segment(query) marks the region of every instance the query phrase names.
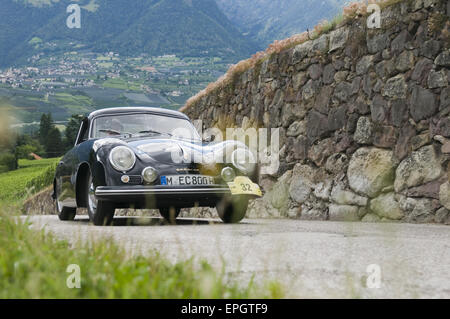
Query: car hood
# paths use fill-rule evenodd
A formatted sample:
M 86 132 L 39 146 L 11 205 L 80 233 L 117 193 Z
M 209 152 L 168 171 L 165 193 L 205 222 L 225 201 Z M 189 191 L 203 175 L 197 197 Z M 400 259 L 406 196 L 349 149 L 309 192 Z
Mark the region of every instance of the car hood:
M 214 163 L 231 163 L 231 155 L 234 150 L 238 148 L 247 148 L 243 143 L 236 141 L 227 141 L 216 143 L 204 144 L 200 141 L 188 141 L 170 138 L 150 138 L 144 139 L 126 141 L 128 146 L 134 150 L 137 156 L 144 160 L 149 159 L 162 163 L 171 164 L 189 163 L 204 164 L 208 165 Z

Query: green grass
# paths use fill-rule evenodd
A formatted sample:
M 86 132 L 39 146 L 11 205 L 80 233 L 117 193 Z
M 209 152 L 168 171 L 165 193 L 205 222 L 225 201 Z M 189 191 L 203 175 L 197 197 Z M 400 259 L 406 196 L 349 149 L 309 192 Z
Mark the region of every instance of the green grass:
M 37 161 L 25 160 L 19 160 L 19 169 L 17 170 L 0 174 L 0 183 L 1 187 L 0 196 L 0 201 L 18 201 L 22 199 L 30 192 L 36 192 L 51 184 L 51 178 L 54 168 L 59 160 L 59 158 L 54 158 L 52 159 L 45 159 Z
M 224 274 L 215 270 L 204 261 L 199 265 L 190 260 L 173 264 L 156 253 L 149 257 L 137 257 L 129 258 L 124 250 L 120 248 L 110 240 L 100 240 L 70 245 L 65 241 L 56 240 L 52 235 L 43 231 L 31 230 L 29 222 L 11 215 L 11 209 L 0 207 L 0 298 L 42 298 L 46 299 L 53 298 L 59 299 L 72 298 L 134 298 L 138 299 L 171 298 L 179 299 L 190 298 L 283 298 L 281 286 L 273 282 L 261 287 L 255 286 L 251 280 L 247 285 L 231 280 L 225 280 Z M 70 273 L 66 272 L 68 266 L 76 263 L 80 268 L 81 289 L 69 289 L 66 283 Z

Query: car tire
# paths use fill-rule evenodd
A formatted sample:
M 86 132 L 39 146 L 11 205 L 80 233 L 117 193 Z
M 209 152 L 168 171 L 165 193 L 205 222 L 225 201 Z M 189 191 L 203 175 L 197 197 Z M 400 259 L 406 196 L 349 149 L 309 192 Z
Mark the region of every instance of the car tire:
M 113 203 L 104 201 L 100 201 L 96 199 L 95 194 L 95 187 L 93 183 L 92 176 L 89 172 L 86 180 L 87 182 L 84 188 L 86 197 L 88 214 L 91 221 L 95 226 L 108 226 L 112 225 L 115 211 L 115 207 Z
M 235 196 L 229 197 L 225 197 L 217 204 L 216 208 L 219 216 L 224 223 L 228 224 L 232 224 L 239 223 L 245 216 L 247 211 L 249 198 L 246 196 Z
M 162 217 L 168 222 L 172 224 L 176 224 L 176 220 L 179 215 L 181 211 L 181 209 L 179 208 L 175 208 L 171 207 L 173 208 L 160 208 L 159 210 Z
M 57 194 L 55 189 L 55 197 L 56 195 L 55 202 L 55 206 L 56 212 L 58 216 L 61 221 L 73 221 L 75 218 L 77 210 L 76 208 L 64 207 L 58 200 Z

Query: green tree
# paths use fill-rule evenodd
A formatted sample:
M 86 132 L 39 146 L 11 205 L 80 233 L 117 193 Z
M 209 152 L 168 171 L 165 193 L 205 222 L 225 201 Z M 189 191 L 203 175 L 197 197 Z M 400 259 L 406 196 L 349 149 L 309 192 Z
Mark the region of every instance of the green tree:
M 47 113 L 49 114 L 44 114 L 41 116 L 39 132 L 39 140 L 42 145 L 46 145 L 47 139 L 50 131 L 54 126 L 52 117 L 51 113 Z
M 64 147 L 60 131 L 53 125 L 48 134 L 47 142 L 45 146 L 47 157 L 55 157 L 59 156 L 63 153 L 64 149 Z
M 83 119 L 83 116 L 74 114 L 70 118 L 67 126 L 65 132 L 65 142 L 67 149 L 70 149 L 74 144 L 78 134 L 79 128 Z
M 18 159 L 25 159 L 32 158 L 29 153 L 34 153 L 40 156 L 44 156 L 45 152 L 44 148 L 39 141 L 37 137 L 34 137 L 27 134 L 22 134 L 17 136 L 15 148 L 15 154 Z

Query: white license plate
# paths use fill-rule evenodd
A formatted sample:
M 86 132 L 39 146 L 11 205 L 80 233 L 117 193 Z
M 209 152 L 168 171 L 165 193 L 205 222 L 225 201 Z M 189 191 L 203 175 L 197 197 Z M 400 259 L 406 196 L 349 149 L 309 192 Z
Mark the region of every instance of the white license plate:
M 201 186 L 214 185 L 215 183 L 214 178 L 210 176 L 196 175 L 174 175 L 172 176 L 162 176 L 161 179 L 161 185 L 166 186 Z

